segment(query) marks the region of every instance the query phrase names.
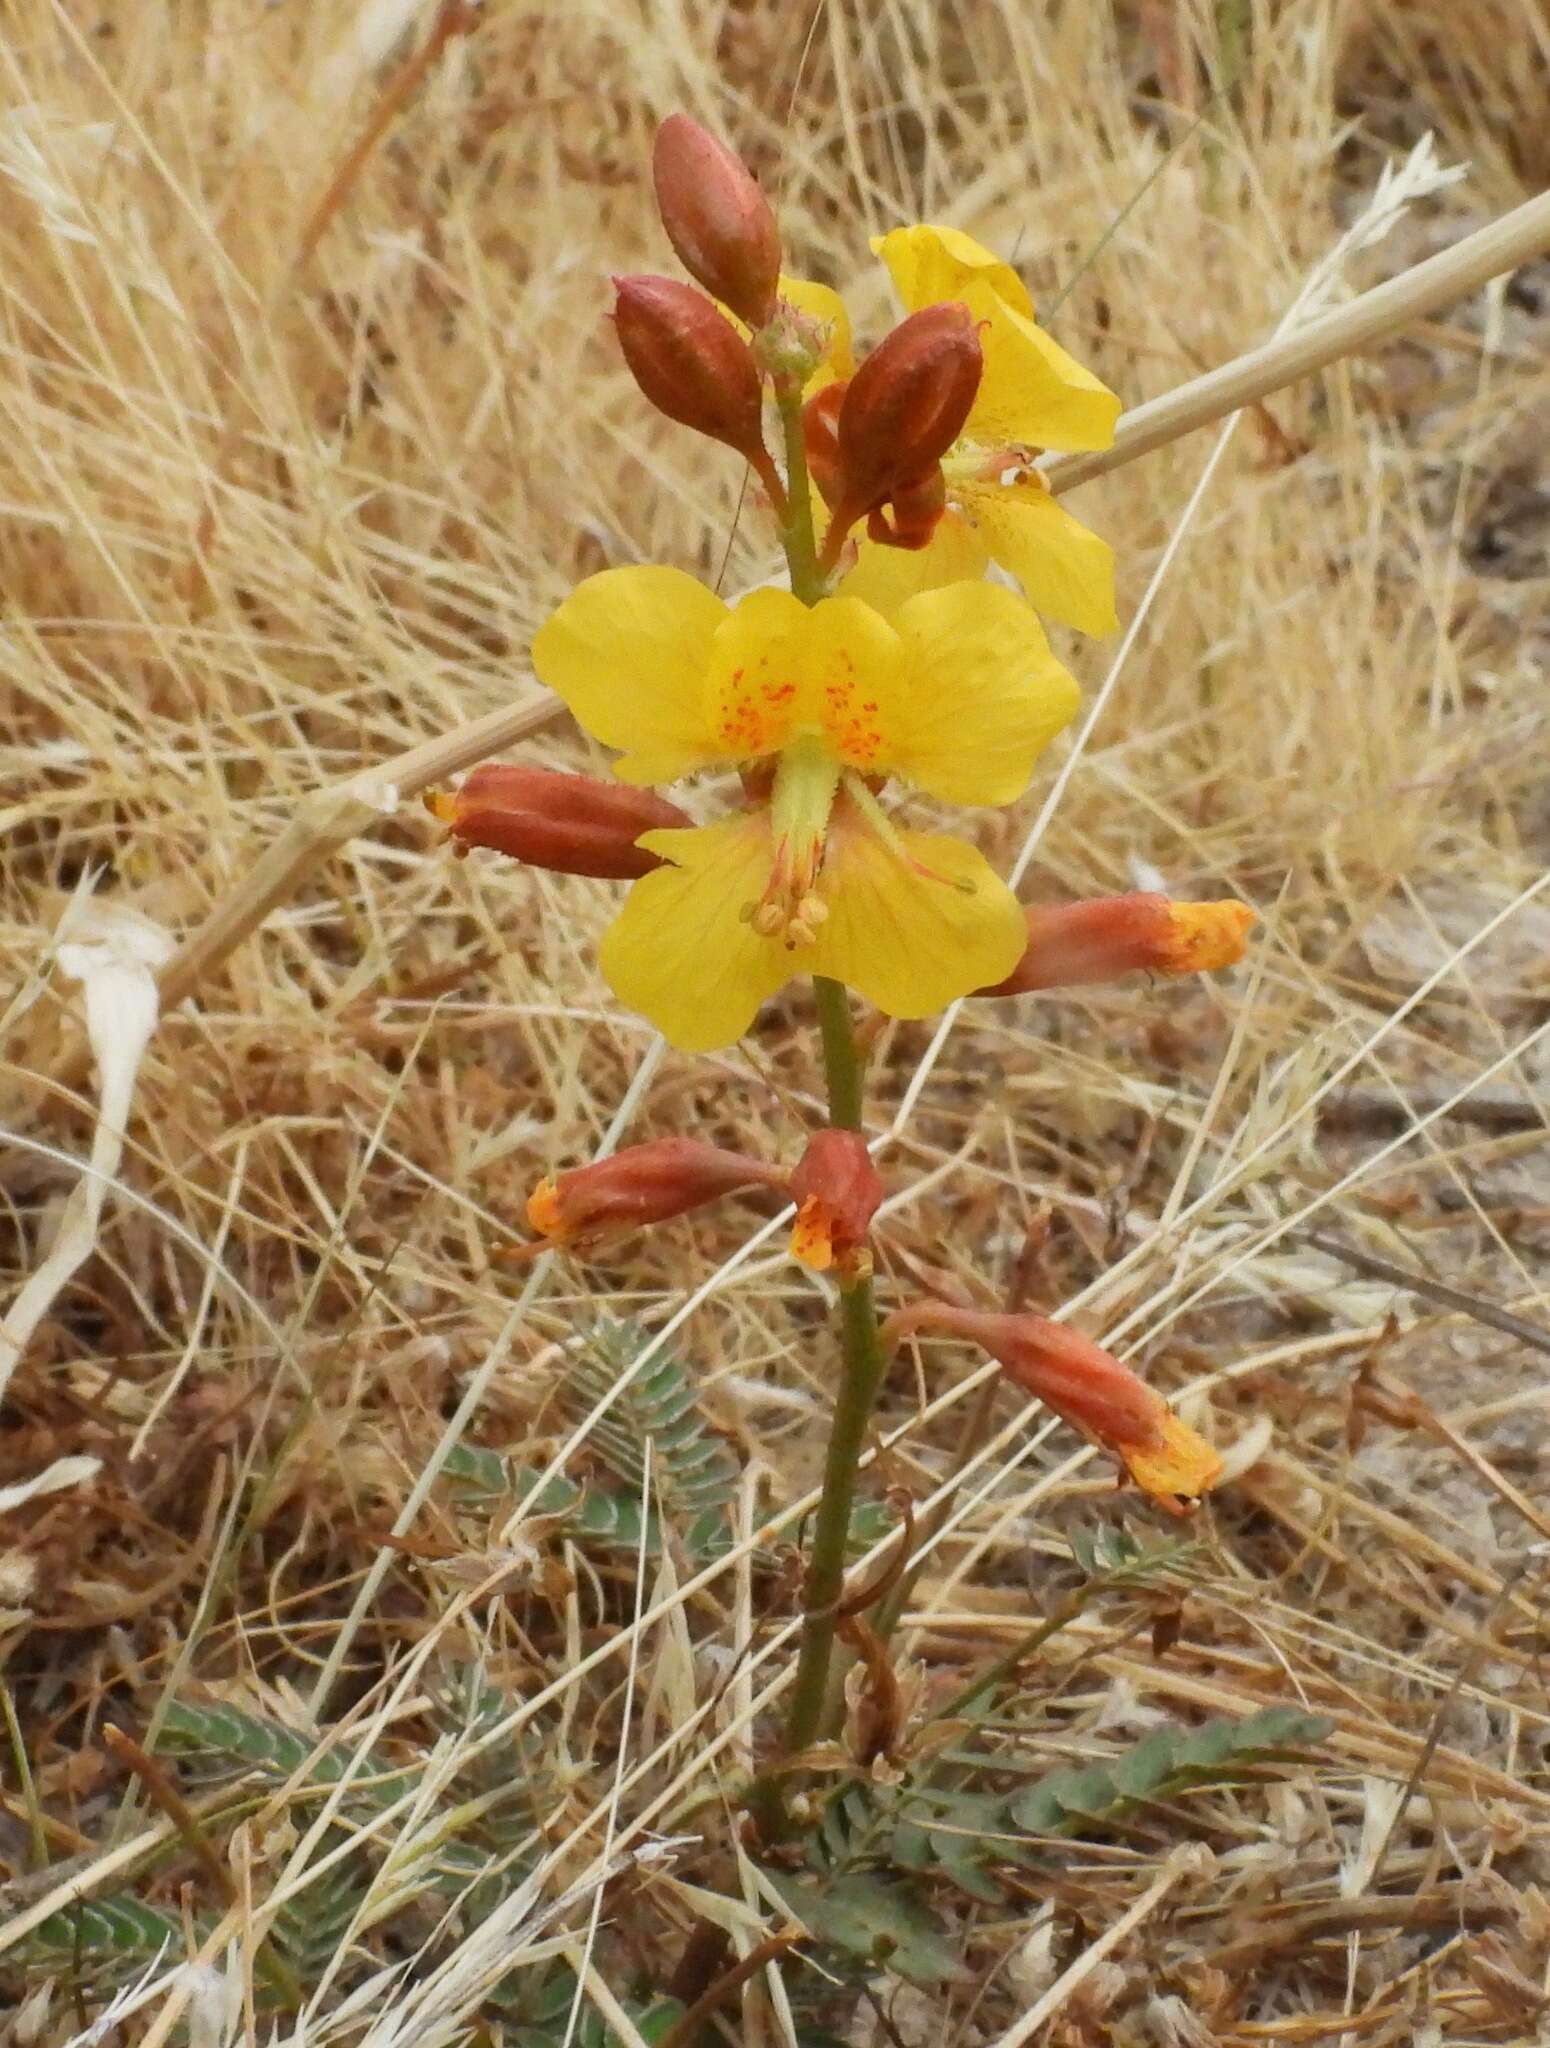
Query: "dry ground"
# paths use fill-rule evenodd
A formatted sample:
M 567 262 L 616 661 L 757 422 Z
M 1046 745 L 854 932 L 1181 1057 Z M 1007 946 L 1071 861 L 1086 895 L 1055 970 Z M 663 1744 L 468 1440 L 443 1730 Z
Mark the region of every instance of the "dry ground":
M 966 1974 L 925 1992 L 880 1973 L 826 2017 L 855 2041 L 1007 2042 L 1061 1970 L 1088 1957 L 1034 2038 L 1064 2042 L 1530 2041 L 1550 1988 L 1546 1349 L 1332 1255 L 1330 1242 L 1546 1323 L 1546 794 L 1547 266 L 1248 416 L 1195 514 L 1039 847 L 1028 893 L 1241 893 L 1265 918 L 1250 963 L 1222 981 L 969 1009 L 946 1036 L 894 1026 L 875 1054 L 877 1124 L 898 1112 L 883 1267 L 948 1266 L 989 1301 L 1015 1283 L 1133 1354 L 1230 1459 L 1182 1579 L 1104 1592 L 1028 1671 L 991 1730 L 1021 1770 L 1113 1757 L 1158 1723 L 1300 1703 L 1333 1723 L 1301 1757 L 1068 1837 L 986 1903 L 939 1891 Z M 3 1664 L 14 1718 L 0 1835 L 18 1913 L 62 1878 L 169 1913 L 179 1935 L 161 1959 L 78 1922 L 76 1944 L 0 1954 L 25 2039 L 65 2042 L 149 1968 L 122 2040 L 280 2033 L 378 2042 L 501 2038 L 479 1941 L 518 1971 L 582 1966 L 588 2027 L 662 1988 L 712 1887 L 743 1949 L 782 1920 L 738 1853 L 726 1803 L 790 1656 L 785 1533 L 751 1540 L 812 1483 L 834 1369 L 821 1297 L 730 1209 L 521 1289 L 496 1259 L 539 1172 L 589 1154 L 625 1103 L 633 1135 L 689 1129 L 793 1157 L 818 1084 L 807 1004 L 794 994 L 732 1055 L 649 1064 L 649 1032 L 611 1007 L 591 962 L 612 889 L 446 855 L 408 809 L 331 856 L 155 1033 L 96 1248 L 33 1336 L 7 1392 L 0 1484 L 82 1453 L 101 1471 L 7 1519 Z M 80 992 L 51 962 L 54 930 L 79 884 L 181 935 L 226 897 L 311 791 L 531 691 L 525 644 L 576 574 L 614 560 L 670 560 L 743 588 L 774 567 L 728 462 L 646 416 L 609 346 L 606 273 L 666 264 L 640 175 L 655 122 L 681 105 L 722 127 L 779 193 L 796 266 L 846 282 L 863 328 L 886 314 L 864 240 L 899 219 L 949 218 L 1017 256 L 1064 338 L 1133 403 L 1262 340 L 1375 183 L 1426 129 L 1468 173 L 1347 269 L 1356 287 L 1450 241 L 1544 185 L 1550 24 L 1537 0 L 828 5 L 492 4 L 396 121 L 309 265 L 296 265 L 301 227 L 390 74 L 410 4 L 16 0 L 0 48 L 0 799 L 7 1018 L 0 1252 L 8 1297 L 42 1258 L 92 1134 L 92 1087 L 52 1080 Z M 874 1484 L 951 1502 L 900 1638 L 943 1697 L 1074 1584 L 1068 1539 L 1114 1524 L 1156 1541 L 1147 1509 L 1004 1393 L 988 1451 L 952 1482 L 971 1361 L 937 1345 L 900 1364 L 883 1411 L 898 1439 Z M 438 1478 L 395 1552 L 382 1547 L 475 1373 L 487 1383 L 468 1440 L 591 1484 L 628 1459 L 576 1402 L 568 1340 L 604 1312 L 660 1329 L 715 1275 L 670 1339 L 735 1461 L 737 1545 L 724 1561 L 606 1547 L 574 1523 Z M 170 1836 L 103 1730 L 155 1741 L 174 1696 L 315 1728 L 325 1752 L 212 1809 L 204 1861 Z M 1116 543 L 1128 615 L 1201 474 L 1208 434 L 1121 470 L 1072 502 Z M 427 1888 L 447 1799 L 487 1792 L 505 1833 L 456 1832 L 509 1873 L 445 1924 Z M 324 1807 L 339 1724 L 376 1769 L 424 1765 L 342 1837 Z M 328 1900 L 341 1932 L 277 1985 L 259 1949 Z M 1453 1434 L 1394 1411 L 1352 1419 L 1364 1365 L 1409 1388 Z M 751 1995 L 738 2038 L 791 2040 L 791 2013 Z M 982 834 L 1009 861 L 1051 783 Z M 587 743 L 556 724 L 529 756 L 581 765 Z M 1063 649 L 1091 694 L 1114 645 Z

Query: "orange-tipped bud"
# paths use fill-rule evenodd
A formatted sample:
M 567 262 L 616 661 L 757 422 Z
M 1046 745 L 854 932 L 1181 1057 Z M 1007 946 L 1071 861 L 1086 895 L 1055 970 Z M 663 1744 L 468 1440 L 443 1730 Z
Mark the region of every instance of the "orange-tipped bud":
M 830 1128 L 813 1134 L 788 1187 L 798 1211 L 790 1245 L 791 1255 L 815 1270 L 837 1269 L 843 1279 L 856 1279 L 869 1270 L 867 1239 L 872 1219 L 885 1194 L 864 1137 L 857 1131 Z
M 976 992 L 996 996 L 1104 982 L 1137 968 L 1177 976 L 1227 967 L 1242 959 L 1257 914 L 1245 904 L 1231 900 L 1200 903 L 1174 902 L 1158 894 L 1135 893 L 1050 907 L 1036 906 L 1027 912 L 1028 943 L 1020 962 L 1003 982 Z
M 687 285 L 662 277 L 633 276 L 616 279 L 615 323 L 624 358 L 646 399 L 666 416 L 727 445 L 757 465 L 768 465 L 763 438 L 760 374 L 748 344 L 716 307 Z
M 670 116 L 658 129 L 653 152 L 653 177 L 659 212 L 673 248 L 694 280 L 757 332 L 773 315 L 782 256 L 779 232 L 772 209 L 749 170 L 735 154 L 691 117 L 681 113 Z
M 760 1160 L 693 1139 L 671 1137 L 635 1145 L 603 1160 L 544 1179 L 525 1204 L 528 1223 L 550 1244 L 583 1250 L 685 1213 L 749 1186 L 783 1187 L 781 1170 Z
M 901 493 L 911 497 L 929 489 L 941 458 L 961 434 L 978 390 L 984 357 L 969 309 L 956 302 L 942 302 L 910 315 L 866 358 L 847 385 L 835 427 L 843 509 L 854 519 L 878 512 Z M 884 522 L 872 537 L 894 545 L 922 545 L 919 539 L 904 541 Z
M 651 791 L 589 777 L 512 764 L 489 764 L 476 768 L 456 791 L 428 791 L 423 798 L 427 809 L 449 828 L 459 856 L 475 846 L 490 848 L 532 865 L 553 871 L 610 879 L 636 879 L 665 863 L 635 843 L 645 832 L 689 826 L 693 821 L 675 805 Z
M 979 1346 L 1000 1363 L 1008 1378 L 1118 1457 L 1138 1485 L 1169 1512 L 1180 1514 L 1219 1480 L 1223 1463 L 1211 1446 L 1170 1410 L 1160 1395 L 1102 1347 L 1061 1324 L 1034 1315 L 984 1312 L 941 1302 L 925 1302 L 894 1312 L 885 1325 L 885 1340 L 891 1343 L 920 1330 L 936 1331 Z

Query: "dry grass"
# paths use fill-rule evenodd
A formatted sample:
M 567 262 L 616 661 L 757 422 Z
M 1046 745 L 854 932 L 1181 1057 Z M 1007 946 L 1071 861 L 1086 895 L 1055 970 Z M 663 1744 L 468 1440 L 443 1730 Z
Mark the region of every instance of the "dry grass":
M 1229 1454 L 1171 1647 L 1145 1650 L 1158 1591 L 1107 1595 L 1055 1640 L 997 1726 L 1024 1764 L 1101 1758 L 1155 1722 L 1299 1701 L 1335 1721 L 1314 1759 L 1069 1841 L 996 1906 L 953 1906 L 965 1981 L 857 2007 L 849 2038 L 1005 2042 L 1525 2041 L 1550 1996 L 1544 1642 L 1545 1352 L 1311 1248 L 1313 1232 L 1543 1322 L 1547 944 L 1545 300 L 1543 266 L 1245 419 L 1187 530 L 1038 847 L 1030 893 L 1094 893 L 1158 872 L 1177 894 L 1243 893 L 1267 919 L 1252 966 L 1227 982 L 965 1010 L 947 1035 L 892 1026 L 875 1056 L 878 1125 L 897 1114 L 883 1266 L 949 1265 L 988 1300 L 1014 1281 L 1134 1354 Z M 577 574 L 611 559 L 667 559 L 742 588 L 775 566 L 734 472 L 646 416 L 608 344 L 605 273 L 663 264 L 640 175 L 654 123 L 680 105 L 725 128 L 777 190 L 800 266 L 847 281 L 869 234 L 903 218 L 949 218 L 1019 255 L 1064 338 L 1134 402 L 1261 341 L 1372 187 L 1381 161 L 1428 129 L 1472 171 L 1350 271 L 1358 285 L 1456 238 L 1544 181 L 1546 23 L 1536 0 L 1032 8 L 990 0 L 806 11 L 498 5 L 444 55 L 301 270 L 302 226 L 380 91 L 410 0 L 304 8 L 19 0 L 0 59 L 4 944 L 21 1000 L 7 1013 L 3 1249 L 8 1295 L 40 1261 L 92 1135 L 91 1095 L 46 1081 L 79 991 L 49 967 L 54 929 L 78 885 L 182 934 L 223 901 L 310 791 L 522 695 L 529 635 Z M 328 1888 L 339 1786 L 314 1760 L 220 1813 L 213 1875 L 145 1808 L 104 1728 L 156 1729 L 171 1698 L 225 1698 L 430 1773 L 379 1809 L 369 1891 L 335 1965 L 283 2038 L 478 2039 L 488 1978 L 569 1955 L 598 2021 L 666 1978 L 712 1887 L 741 1950 L 782 1924 L 738 1844 L 728 1802 L 791 1650 L 791 1582 L 766 1567 L 814 1475 L 833 1364 L 819 1295 L 733 1212 L 660 1233 L 601 1269 L 543 1268 L 522 1292 L 496 1261 L 534 1176 L 618 1131 L 695 1131 L 792 1157 L 817 1080 L 805 1003 L 793 995 L 736 1055 L 655 1061 L 644 1026 L 610 1008 L 591 962 L 612 890 L 446 855 L 407 813 L 350 842 L 157 1029 L 94 1255 L 57 1299 L 10 1381 L 0 1485 L 72 1453 L 102 1460 L 99 1477 L 18 1510 L 1 1560 L 5 1674 L 32 1768 L 7 1774 L 0 1833 L 21 1912 L 69 1877 L 187 1914 L 188 1944 L 152 1969 L 122 2039 L 240 2039 L 264 1937 Z M 952 1460 L 975 1381 L 961 1353 L 928 1347 L 890 1385 L 879 1480 L 947 1504 L 903 1636 L 945 1695 L 1072 1584 L 1067 1535 L 1146 1512 L 1004 1394 L 966 1471 Z M 597 1423 L 564 1402 L 562 1342 L 601 1310 L 672 1330 L 740 1464 L 738 1543 L 721 1563 L 607 1552 L 438 1482 L 404 1514 L 472 1383 L 472 1440 L 587 1477 Z M 529 1785 L 504 1905 L 442 1926 L 423 1897 L 432 1791 Z M 1133 607 L 1202 470 L 1202 436 L 1088 486 L 1080 509 L 1116 542 Z M 30 2040 L 66 2041 L 100 2008 L 78 1957 L 0 1956 Z M 1447 1419 L 1454 1441 L 1374 1415 L 1349 1435 L 1357 1368 L 1375 1363 Z M 782 1995 L 758 1981 L 739 2037 L 792 2041 Z M 1049 787 L 983 833 L 1010 863 Z M 494 1702 L 482 1722 L 445 1703 L 476 1665 Z M 587 743 L 557 727 L 532 754 L 576 765 Z M 863 325 L 886 311 L 869 273 L 850 293 Z M 1067 650 L 1092 691 L 1110 656 Z

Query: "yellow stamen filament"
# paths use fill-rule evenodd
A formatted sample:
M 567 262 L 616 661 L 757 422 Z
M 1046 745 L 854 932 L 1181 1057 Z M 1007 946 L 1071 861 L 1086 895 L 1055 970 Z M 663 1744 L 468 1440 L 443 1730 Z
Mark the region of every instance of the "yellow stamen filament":
M 780 758 L 770 799 L 774 852 L 769 880 L 761 897 L 741 913 L 761 937 L 781 940 L 789 950 L 813 943 L 829 911 L 815 891 L 824 858 L 829 821 L 840 779 L 840 768 L 817 735 L 803 732 L 790 743 Z

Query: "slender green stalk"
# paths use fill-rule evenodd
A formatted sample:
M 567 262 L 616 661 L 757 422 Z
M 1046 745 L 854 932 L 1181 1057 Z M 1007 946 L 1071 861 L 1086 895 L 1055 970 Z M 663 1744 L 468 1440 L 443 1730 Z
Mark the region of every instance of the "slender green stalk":
M 854 1042 L 847 992 L 843 984 L 826 977 L 814 977 L 814 991 L 822 1041 L 831 1124 L 849 1130 L 861 1129 L 863 1094 L 863 1066 Z
M 792 592 L 805 604 L 815 604 L 825 593 L 826 580 L 818 566 L 811 491 L 803 429 L 801 386 L 792 381 L 777 381 L 776 400 L 782 426 L 786 472 L 786 514 L 780 534 L 789 567 Z
M 1051 1614 L 1035 1626 L 1011 1648 L 928 1717 L 931 1721 L 960 1718 L 971 1707 L 1016 1673 L 1019 1667 L 1050 1639 L 1077 1619 L 1108 1581 L 1095 1578 L 1076 1591 Z
M 821 1733 L 828 1695 L 830 1666 L 844 1579 L 846 1549 L 854 1499 L 857 1469 L 868 1423 L 885 1367 L 870 1277 L 842 1289 L 840 1299 L 843 1369 L 826 1452 L 823 1484 L 803 1586 L 804 1622 L 785 1738 L 788 1753 L 804 1749 Z
M 787 1758 L 809 1746 L 824 1729 L 858 1466 L 873 1405 L 886 1367 L 870 1275 L 848 1279 L 840 1288 L 842 1370 L 825 1457 L 824 1477 L 803 1584 L 803 1628 L 783 1748 Z M 827 584 L 816 554 L 811 488 L 802 433 L 800 388 L 788 383 L 775 390 L 784 433 L 787 477 L 787 514 L 782 531 L 793 593 L 806 604 L 818 602 Z M 863 1064 L 856 1045 L 848 995 L 842 982 L 815 976 L 814 991 L 822 1044 L 830 1121 L 835 1127 L 860 1130 L 863 1110 Z M 784 1810 L 778 1777 L 771 1776 L 758 1788 L 754 1804 L 767 1837 L 779 1834 Z

